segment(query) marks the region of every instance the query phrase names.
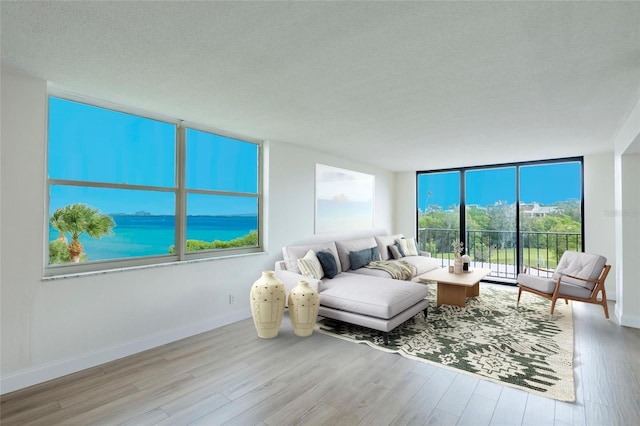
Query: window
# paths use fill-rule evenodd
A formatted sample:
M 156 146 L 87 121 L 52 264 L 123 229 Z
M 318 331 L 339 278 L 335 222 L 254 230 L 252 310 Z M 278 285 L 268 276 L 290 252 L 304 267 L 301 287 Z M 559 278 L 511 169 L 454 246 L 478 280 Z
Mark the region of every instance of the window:
M 49 225 L 47 275 L 88 271 L 259 251 L 261 246 L 259 229 L 261 201 L 260 164 L 261 144 L 223 136 L 183 125 L 177 120 L 160 120 L 56 97 L 49 97 L 48 155 Z
M 220 249 L 235 246 L 256 246 L 258 242 L 258 213 L 259 209 L 258 190 L 258 145 L 192 129 L 186 129 L 186 203 L 187 219 L 186 224 L 187 244 L 186 251 L 190 253 L 206 249 Z
M 452 261 L 451 244 L 454 240 L 463 241 L 466 253 L 472 258 L 472 265 L 491 268 L 491 277 L 498 280 L 513 281 L 524 266 L 535 266 L 554 269 L 564 250 L 583 250 L 583 193 L 582 158 L 574 158 L 421 172 L 417 172 L 417 217 L 418 239 L 422 249 L 432 252 L 433 256 L 440 258 L 443 266 Z

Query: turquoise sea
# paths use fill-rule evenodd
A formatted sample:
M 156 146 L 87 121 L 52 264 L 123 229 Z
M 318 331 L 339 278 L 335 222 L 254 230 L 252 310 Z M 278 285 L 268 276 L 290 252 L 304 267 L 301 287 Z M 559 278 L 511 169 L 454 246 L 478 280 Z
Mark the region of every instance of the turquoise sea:
M 170 246 L 175 244 L 175 216 L 111 215 L 116 223 L 113 235 L 95 239 L 84 234 L 79 237 L 89 261 L 96 260 L 113 259 L 168 254 Z M 188 216 L 187 221 L 187 239 L 210 241 L 218 240 L 226 241 L 241 237 L 258 228 L 257 216 Z M 49 240 L 52 241 L 58 238 L 58 232 L 49 225 Z

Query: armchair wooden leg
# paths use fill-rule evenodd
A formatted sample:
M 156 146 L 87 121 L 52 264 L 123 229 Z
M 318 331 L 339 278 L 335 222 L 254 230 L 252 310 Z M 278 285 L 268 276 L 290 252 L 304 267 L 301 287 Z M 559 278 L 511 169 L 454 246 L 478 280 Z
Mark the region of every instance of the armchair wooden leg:
M 568 299 L 565 298 L 565 304 L 568 305 Z
M 516 306 L 518 307 L 519 306 L 519 302 L 521 297 L 522 289 L 521 287 L 518 287 L 517 304 Z
M 553 316 L 554 311 L 557 298 L 556 299 L 555 297 L 551 299 L 551 305 L 550 316 Z
M 604 287 L 604 285 L 602 285 L 601 295 L 602 297 L 602 304 L 604 311 L 606 319 L 609 319 L 608 306 L 607 304 L 606 291 Z

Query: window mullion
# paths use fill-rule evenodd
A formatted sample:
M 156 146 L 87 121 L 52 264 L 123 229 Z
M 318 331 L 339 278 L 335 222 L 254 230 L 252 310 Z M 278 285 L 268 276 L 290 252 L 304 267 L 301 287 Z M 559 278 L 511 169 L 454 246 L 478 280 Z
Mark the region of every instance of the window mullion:
M 185 129 L 182 124 L 177 125 L 176 134 L 176 184 L 177 188 L 176 195 L 176 218 L 175 222 L 176 230 L 176 240 L 175 244 L 177 249 L 176 251 L 180 260 L 184 260 L 186 252 L 186 222 L 187 218 L 186 211 L 186 171 L 186 156 Z

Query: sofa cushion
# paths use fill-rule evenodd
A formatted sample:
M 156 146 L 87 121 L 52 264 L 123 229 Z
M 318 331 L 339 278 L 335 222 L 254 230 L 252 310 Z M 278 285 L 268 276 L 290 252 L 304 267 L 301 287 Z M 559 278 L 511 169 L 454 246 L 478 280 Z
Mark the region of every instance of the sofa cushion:
M 361 250 L 357 251 L 353 251 L 349 253 L 350 269 L 353 270 L 359 269 L 370 263 L 373 259 L 372 258 L 372 252 L 371 248 Z
M 334 254 L 329 251 L 318 251 L 316 255 L 322 267 L 325 277 L 331 279 L 335 277 L 339 273 L 336 260 Z
M 297 260 L 297 264 L 302 274 L 317 279 L 322 279 L 324 276 L 324 272 L 322 267 L 314 251 L 312 250 L 308 250 L 304 257 Z
M 381 258 L 380 260 L 386 260 L 393 259 L 393 257 L 389 251 L 389 246 L 394 245 L 397 239 L 403 238 L 403 234 L 396 234 L 389 236 L 375 236 L 375 241 L 376 241 Z
M 562 256 L 556 268 L 552 277 L 556 279 L 561 276 L 568 274 L 580 278 L 594 280 L 598 279 L 606 263 L 606 258 L 597 254 L 586 253 L 571 251 L 566 251 Z M 563 277 L 562 282 L 583 287 L 590 291 L 595 287 L 595 282 L 587 282 L 567 277 Z
M 348 240 L 340 241 L 336 241 L 335 244 L 340 262 L 342 272 L 345 272 L 351 269 L 351 265 L 349 257 L 349 253 L 353 251 L 359 251 L 365 249 L 369 249 L 373 247 L 377 247 L 374 237 L 368 237 L 368 238 Z
M 319 243 L 296 246 L 287 246 L 283 247 L 283 260 L 284 260 L 288 271 L 299 273 L 301 272 L 297 264 L 297 259 L 302 258 L 309 250 L 313 250 L 314 252 L 325 251 L 329 251 L 333 253 L 336 259 L 339 272 L 341 270 L 340 259 L 337 250 L 335 242 L 325 242 L 323 243 Z
M 407 256 L 401 259 L 407 262 L 412 265 L 415 269 L 415 276 L 420 275 L 430 271 L 441 267 L 441 262 L 439 259 L 425 256 Z
M 378 277 L 368 279 L 364 275 L 349 273 L 344 273 L 339 275 L 334 279 L 323 283 L 323 289 L 320 293 L 320 305 L 340 310 L 385 319 L 389 319 L 402 312 L 428 296 L 427 286 L 413 282 L 401 281 Z
M 348 273 L 363 275 L 375 277 L 390 278 L 391 278 L 389 273 L 381 269 L 377 269 L 364 267 L 356 270 L 349 270 Z
M 368 249 L 365 249 L 349 253 L 350 266 L 350 270 L 355 270 L 360 269 L 370 263 L 370 262 L 380 260 L 380 257 L 377 246 L 375 246 Z
M 536 276 L 525 273 L 520 273 L 517 279 L 519 285 L 533 289 L 548 294 L 553 294 L 557 281 L 557 279 Z M 589 298 L 591 294 L 591 291 L 583 286 L 566 283 L 561 281 L 559 294 L 565 294 L 569 296 L 584 298 Z
M 375 246 L 370 248 L 371 255 L 371 259 L 372 261 L 376 261 L 381 260 L 380 258 L 380 254 L 377 246 Z
M 390 251 L 391 255 L 391 258 L 395 260 L 400 259 L 403 257 L 404 257 L 399 248 L 397 244 L 398 243 L 391 245 L 388 246 L 389 253 Z
M 414 238 L 403 238 L 396 240 L 400 247 L 405 256 L 416 256 L 419 254 L 417 248 L 416 242 Z

